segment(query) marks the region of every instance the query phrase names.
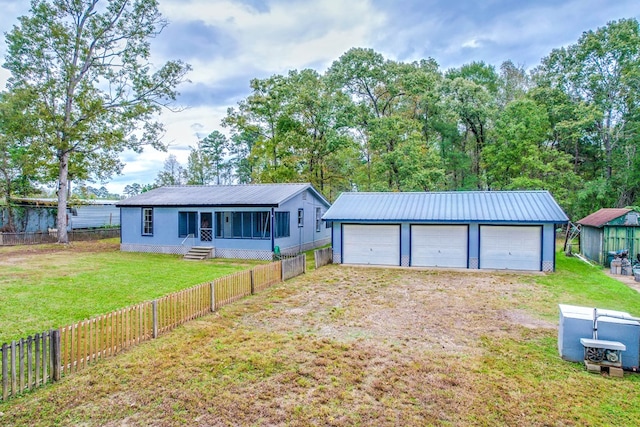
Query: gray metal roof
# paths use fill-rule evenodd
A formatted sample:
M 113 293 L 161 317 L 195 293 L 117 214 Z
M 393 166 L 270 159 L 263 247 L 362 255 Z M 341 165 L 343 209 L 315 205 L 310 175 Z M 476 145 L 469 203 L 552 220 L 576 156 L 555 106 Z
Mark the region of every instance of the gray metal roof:
M 460 191 L 454 192 L 363 193 L 356 192 L 342 193 L 322 218 L 328 221 L 372 221 L 465 222 L 513 222 L 560 223 L 567 222 L 568 218 L 548 191 Z
M 161 187 L 121 201 L 116 205 L 121 207 L 156 206 L 232 206 L 236 207 L 247 206 L 276 207 L 305 190 L 309 190 L 317 196 L 327 207 L 331 204 L 309 183 L 300 183 L 298 184 L 261 184 L 206 186 L 175 186 Z

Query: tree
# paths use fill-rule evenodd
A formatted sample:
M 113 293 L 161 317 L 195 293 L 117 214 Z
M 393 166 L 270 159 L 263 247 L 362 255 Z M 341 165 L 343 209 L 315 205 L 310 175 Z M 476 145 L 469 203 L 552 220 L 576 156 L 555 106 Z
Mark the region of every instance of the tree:
M 200 149 L 206 158 L 211 168 L 210 172 L 212 177 L 217 185 L 220 185 L 226 174 L 228 169 L 228 162 L 224 159 L 228 155 L 229 143 L 225 135 L 216 130 L 212 132 L 199 143 Z
M 359 178 L 359 188 L 365 190 L 377 190 L 400 191 L 420 188 L 437 189 L 442 183 L 443 172 L 438 152 L 435 148 L 434 119 L 438 83 L 441 78 L 437 63 L 431 59 L 408 64 L 387 60 L 380 54 L 370 49 L 355 48 L 348 51 L 332 64 L 327 74 L 328 80 L 341 89 L 355 104 L 351 126 L 360 144 L 362 165 L 356 172 Z
M 446 72 L 445 75 L 449 80 L 454 80 L 457 78 L 461 78 L 474 83 L 485 88 L 490 93 L 494 95 L 498 93 L 500 84 L 498 74 L 497 74 L 494 66 L 487 64 L 482 61 L 477 62 L 476 61 L 463 65 L 458 69 L 451 69 Z M 511 67 L 508 64 L 507 67 Z
M 393 188 L 393 183 L 397 181 L 393 175 L 393 170 L 380 176 L 375 172 L 380 170 L 376 165 L 385 151 L 391 151 L 395 148 L 393 141 L 383 141 L 379 139 L 377 144 L 372 140 L 371 130 L 375 121 L 391 114 L 393 102 L 399 95 L 391 83 L 393 79 L 389 72 L 389 67 L 383 56 L 372 49 L 354 48 L 348 51 L 332 64 L 327 73 L 327 78 L 332 86 L 339 88 L 355 103 L 354 112 L 351 124 L 358 136 L 357 140 L 360 144 L 363 171 L 358 171 L 360 188 L 364 190 L 371 190 L 378 187 L 381 180 L 381 187 Z
M 481 168 L 481 156 L 488 139 L 488 133 L 495 111 L 495 98 L 488 89 L 472 80 L 461 77 L 456 77 L 452 80 L 447 80 L 444 86 L 445 95 L 444 100 L 451 110 L 457 114 L 461 126 L 464 130 L 464 135 L 461 140 L 462 145 L 458 151 L 470 160 L 470 174 L 465 172 L 466 177 L 460 181 L 468 182 L 474 187 L 481 189 L 483 184 L 483 172 Z
M 344 176 L 349 174 L 349 169 L 344 168 L 339 153 L 355 144 L 348 134 L 353 107 L 347 96 L 332 85 L 329 79 L 313 70 L 306 69 L 298 72 L 294 70 L 289 73 L 287 81 L 293 95 L 287 111 L 293 125 L 288 127 L 288 138 L 294 151 L 296 167 L 302 180 L 312 183 L 319 191 L 328 196 L 349 189 L 345 182 Z
M 508 61 L 503 62 L 500 68 L 500 72 L 497 89 L 498 93 L 498 104 L 500 108 L 504 108 L 510 102 L 523 97 L 527 94 L 531 84 L 529 77 L 522 66 L 516 66 L 512 61 L 508 60 Z
M 229 161 L 231 169 L 235 171 L 234 174 L 235 181 L 239 184 L 247 184 L 253 182 L 253 169 L 256 161 L 252 153 L 253 148 L 256 144 L 259 138 L 258 134 L 249 130 L 243 130 L 239 133 L 234 133 L 231 138 L 229 150 L 232 157 Z
M 198 141 L 196 147 L 190 147 L 190 151 L 186 172 L 187 184 L 194 185 L 205 185 L 214 183 L 218 185 L 232 182 L 231 173 L 232 164 L 228 159 L 230 145 L 226 136 L 220 132 L 216 130 L 203 139 Z
M 131 197 L 140 194 L 142 191 L 142 187 L 141 185 L 137 183 L 133 183 L 133 184 L 125 186 L 123 192 L 126 197 Z
M 29 105 L 30 93 L 26 91 L 17 91 L 13 93 L 6 92 L 0 93 L 0 201 L 2 198 L 9 207 L 13 204 L 12 199 L 14 195 L 21 196 L 27 196 L 37 191 L 35 185 L 40 175 L 39 171 L 41 165 L 30 144 L 29 133 L 32 123 L 28 118 L 23 116 L 22 111 Z M 6 229 L 13 229 L 13 209 L 7 209 Z
M 190 147 L 190 151 L 188 159 L 187 167 L 185 171 L 187 185 L 205 185 L 210 183 L 212 178 L 211 168 L 211 164 L 207 155 L 201 150 L 199 141 L 197 147 Z
M 488 187 L 494 190 L 524 190 L 545 189 L 551 191 L 566 207 L 573 199 L 573 195 L 578 188 L 579 179 L 573 171 L 570 160 L 571 156 L 555 149 L 550 143 L 549 137 L 551 129 L 546 110 L 530 99 L 523 98 L 509 103 L 497 117 L 491 144 L 487 145 L 483 153 Z
M 253 93 L 246 99 L 238 103 L 237 109 L 230 108 L 223 122 L 224 126 L 231 128 L 234 134 L 241 134 L 249 136 L 253 144 L 251 148 L 252 158 L 252 173 L 259 182 L 286 182 L 295 180 L 297 173 L 295 161 L 292 155 L 290 132 L 296 123 L 288 114 L 288 106 L 291 102 L 293 94 L 285 76 L 275 75 L 265 79 L 253 79 L 250 84 Z
M 605 27 L 583 33 L 577 43 L 566 48 L 554 49 L 535 71 L 535 79 L 539 86 L 561 90 L 575 104 L 583 103 L 594 108 L 597 113 L 592 124 L 595 128 L 595 141 L 603 154 L 604 164 L 599 177 L 594 178 L 594 185 L 601 186 L 601 177 L 610 185 L 609 193 L 617 193 L 616 205 L 620 207 L 627 205 L 636 194 L 640 195 L 640 182 L 637 175 L 628 173 L 630 167 L 638 163 L 637 157 L 640 153 L 636 148 L 638 132 L 637 122 L 634 118 L 640 104 L 640 25 L 636 19 L 623 19 L 608 23 Z M 600 189 L 594 188 L 593 194 L 600 193 Z
M 7 83 L 10 90 L 30 90 L 35 98 L 25 113 L 37 124 L 30 141 L 44 157 L 51 181 L 57 180 L 58 212 L 58 242 L 68 243 L 66 213 L 69 178 L 83 180 L 93 176 L 102 180 L 120 171 L 123 166 L 118 156 L 125 148 L 140 152 L 147 144 L 159 149 L 165 148 L 160 141 L 163 126 L 156 121 L 158 113 L 177 98 L 176 88 L 184 79 L 190 67 L 179 61 L 169 61 L 154 72 L 150 62 L 150 42 L 167 24 L 159 12 L 157 0 L 32 0 L 30 14 L 19 18 L 19 23 L 6 36 L 8 51 L 4 66 L 12 73 Z M 137 132 L 140 123 L 143 127 Z
M 156 187 L 180 185 L 184 185 L 186 181 L 186 172 L 175 155 L 172 154 L 168 156 L 163 165 L 163 169 L 159 172 L 154 183 Z

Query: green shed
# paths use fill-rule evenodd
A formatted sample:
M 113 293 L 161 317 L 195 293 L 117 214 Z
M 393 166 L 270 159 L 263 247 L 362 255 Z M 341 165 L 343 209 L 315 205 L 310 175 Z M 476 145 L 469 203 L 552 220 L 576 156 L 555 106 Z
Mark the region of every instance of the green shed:
M 590 260 L 609 267 L 609 261 L 608 252 L 629 249 L 629 257 L 632 262 L 640 251 L 640 226 L 639 221 L 640 213 L 631 209 L 623 208 L 603 208 L 578 221 L 581 226 L 580 239 L 581 254 Z

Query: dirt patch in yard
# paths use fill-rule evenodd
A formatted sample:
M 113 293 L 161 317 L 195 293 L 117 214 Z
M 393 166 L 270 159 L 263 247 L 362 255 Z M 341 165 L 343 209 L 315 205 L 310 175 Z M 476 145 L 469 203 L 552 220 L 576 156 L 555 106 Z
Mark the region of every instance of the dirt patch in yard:
M 532 290 L 532 285 L 520 282 L 515 275 L 504 274 L 383 270 L 379 269 L 360 269 L 334 266 L 330 281 L 335 283 L 320 290 L 313 286 L 305 286 L 295 294 L 273 303 L 267 312 L 245 317 L 245 321 L 252 326 L 270 331 L 312 335 L 347 342 L 362 338 L 418 348 L 468 354 L 478 351 L 477 341 L 483 336 L 490 335 L 496 337 L 519 333 L 519 328 L 555 328 L 554 324 L 535 318 L 518 307 Z
M 0 247 L 0 265 L 13 265 L 28 261 L 33 258 L 43 255 L 62 254 L 67 254 L 71 256 L 76 253 L 97 253 L 114 252 L 119 251 L 120 243 L 118 238 L 112 238 L 90 241 L 86 241 L 72 242 L 68 244 L 47 244 L 10 246 Z
M 35 425 L 159 425 L 225 426 L 230 425 L 344 426 L 353 425 L 575 425 L 564 407 L 542 407 L 556 405 L 557 383 L 566 384 L 566 366 L 554 355 L 551 363 L 525 346 L 554 341 L 556 325 L 537 318 L 527 310 L 527 302 L 546 298 L 545 292 L 525 275 L 456 271 L 420 271 L 408 269 L 353 268 L 333 265 L 309 273 L 228 306 L 211 315 L 189 323 L 171 333 L 65 379 L 61 383 L 16 401 L 0 420 L 0 424 L 10 419 L 16 425 L 38 421 Z M 526 378 L 510 375 L 506 370 L 524 363 L 532 364 Z M 501 341 L 513 346 L 526 340 L 523 349 L 501 347 Z M 531 378 L 548 376 L 543 388 Z M 560 381 L 549 374 L 561 368 Z

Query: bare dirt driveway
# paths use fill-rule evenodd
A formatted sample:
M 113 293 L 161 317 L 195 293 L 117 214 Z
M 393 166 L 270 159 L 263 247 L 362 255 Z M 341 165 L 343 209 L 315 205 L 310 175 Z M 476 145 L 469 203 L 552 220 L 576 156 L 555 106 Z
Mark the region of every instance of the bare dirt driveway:
M 430 425 L 584 425 L 606 419 L 607 413 L 590 405 L 592 394 L 602 387 L 602 377 L 586 374 L 580 365 L 564 362 L 557 356 L 555 315 L 557 307 L 543 287 L 535 284 L 535 276 L 482 272 L 363 268 L 332 265 L 313 271 L 189 323 L 167 335 L 63 380 L 62 382 L 6 405 L 0 423 L 7 425 L 106 425 L 110 426 L 165 425 L 223 426 L 228 425 L 363 425 L 421 426 Z

